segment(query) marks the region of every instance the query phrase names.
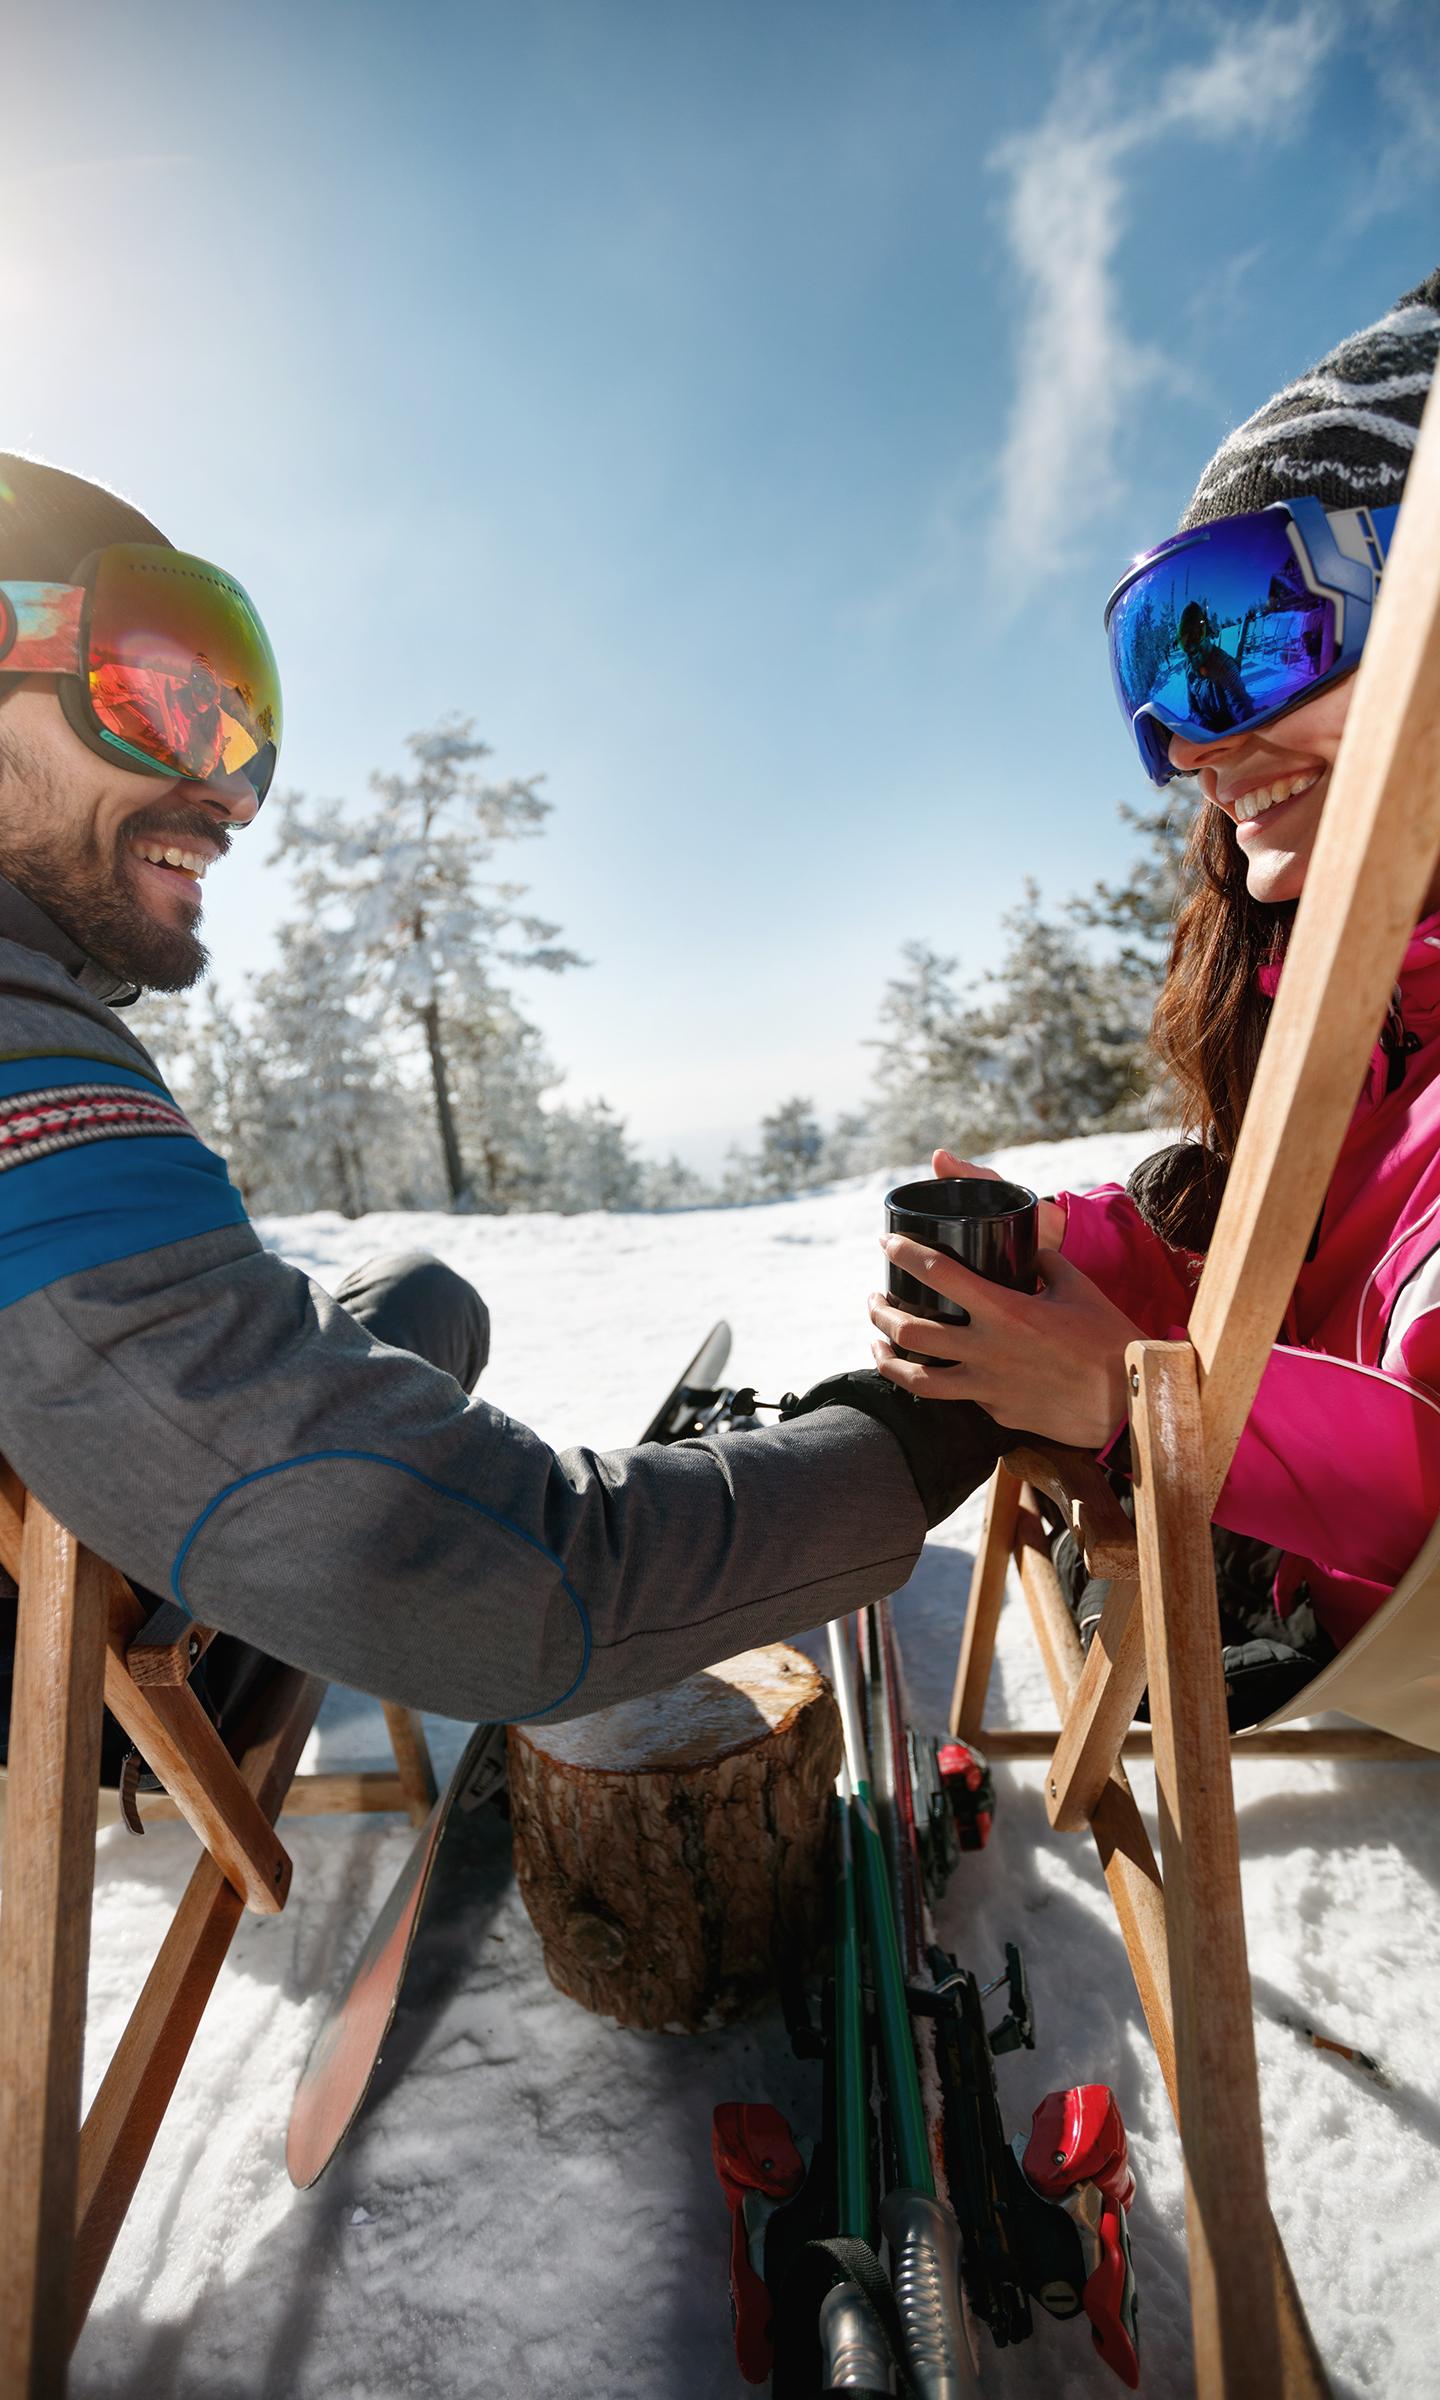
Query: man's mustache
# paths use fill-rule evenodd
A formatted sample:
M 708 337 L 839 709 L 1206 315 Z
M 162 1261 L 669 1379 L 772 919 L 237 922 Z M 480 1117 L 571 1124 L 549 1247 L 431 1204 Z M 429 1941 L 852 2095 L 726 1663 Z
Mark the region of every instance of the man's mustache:
M 140 812 L 125 821 L 118 838 L 122 844 L 137 838 L 146 838 L 181 847 L 187 840 L 202 842 L 223 857 L 230 847 L 231 829 L 211 812 L 194 809 L 189 811 L 180 810 Z

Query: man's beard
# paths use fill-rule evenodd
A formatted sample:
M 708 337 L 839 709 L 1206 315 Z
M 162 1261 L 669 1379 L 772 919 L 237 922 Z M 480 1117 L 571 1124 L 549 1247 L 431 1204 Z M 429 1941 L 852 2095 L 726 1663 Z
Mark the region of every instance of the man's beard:
M 227 848 L 229 831 L 212 814 L 178 804 L 137 811 L 116 834 L 114 854 L 107 860 L 92 837 L 81 850 L 63 836 L 65 813 L 59 782 L 27 746 L 23 753 L 0 739 L 0 771 L 22 777 L 42 819 L 52 801 L 53 835 L 13 833 L 0 817 L 0 871 L 97 964 L 147 990 L 179 993 L 201 979 L 210 960 L 195 931 L 166 924 L 152 917 L 130 887 L 130 842 L 140 837 L 180 844 L 190 837 Z

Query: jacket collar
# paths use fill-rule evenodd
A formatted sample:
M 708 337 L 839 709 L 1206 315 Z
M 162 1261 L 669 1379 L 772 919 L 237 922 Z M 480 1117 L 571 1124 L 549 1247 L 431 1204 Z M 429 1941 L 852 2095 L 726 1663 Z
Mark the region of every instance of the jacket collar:
M 124 1007 L 140 997 L 138 986 L 93 960 L 53 919 L 6 878 L 0 875 L 0 936 L 53 959 L 88 993 L 108 1006 Z

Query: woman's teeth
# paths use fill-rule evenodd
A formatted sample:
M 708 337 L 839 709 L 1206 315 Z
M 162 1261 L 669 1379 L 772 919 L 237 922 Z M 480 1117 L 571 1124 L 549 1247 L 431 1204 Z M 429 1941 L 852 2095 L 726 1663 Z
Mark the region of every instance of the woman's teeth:
M 154 842 L 134 841 L 130 845 L 134 853 L 147 862 L 181 870 L 198 880 L 203 879 L 208 862 L 203 854 L 193 853 L 175 846 L 167 846 Z
M 1307 790 L 1319 781 L 1322 770 L 1312 770 L 1302 775 L 1278 780 L 1270 785 L 1251 790 L 1235 800 L 1232 805 L 1237 823 L 1254 820 L 1275 805 Z

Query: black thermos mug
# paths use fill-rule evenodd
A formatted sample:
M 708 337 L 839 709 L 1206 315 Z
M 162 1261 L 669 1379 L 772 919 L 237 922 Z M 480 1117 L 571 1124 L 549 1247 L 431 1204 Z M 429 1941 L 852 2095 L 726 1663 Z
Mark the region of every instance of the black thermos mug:
M 1035 1193 L 1013 1183 L 980 1178 L 922 1180 L 893 1188 L 885 1197 L 887 1231 L 903 1235 L 947 1255 L 984 1278 L 1018 1291 L 1035 1291 L 1038 1205 Z M 969 1323 L 969 1312 L 888 1262 L 887 1293 L 892 1303 L 933 1322 L 961 1325 Z M 924 1360 L 927 1354 L 896 1348 L 902 1358 Z

